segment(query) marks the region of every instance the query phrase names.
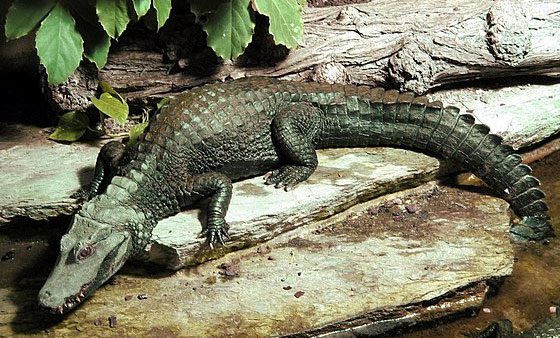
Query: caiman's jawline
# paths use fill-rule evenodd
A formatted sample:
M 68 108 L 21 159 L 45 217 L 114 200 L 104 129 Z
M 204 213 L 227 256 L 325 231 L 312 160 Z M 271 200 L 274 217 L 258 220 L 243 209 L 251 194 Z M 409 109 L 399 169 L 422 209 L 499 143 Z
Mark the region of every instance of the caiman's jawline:
M 61 305 L 57 307 L 51 307 L 40 304 L 40 308 L 44 310 L 53 314 L 62 314 L 67 312 L 72 309 L 78 305 L 88 296 L 92 283 L 85 283 L 76 294 L 65 298 L 65 302 Z

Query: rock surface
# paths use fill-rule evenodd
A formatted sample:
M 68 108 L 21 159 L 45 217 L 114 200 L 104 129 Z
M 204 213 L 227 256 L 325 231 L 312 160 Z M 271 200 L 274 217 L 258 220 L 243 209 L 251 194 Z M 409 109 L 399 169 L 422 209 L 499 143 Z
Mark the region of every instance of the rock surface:
M 508 238 L 509 220 L 506 202 L 492 197 L 454 188 L 439 188 L 432 184 L 427 184 L 409 191 L 401 192 L 357 205 L 324 221 L 315 222 L 278 236 L 265 244 L 232 253 L 222 258 L 171 274 L 146 278 L 147 272 L 128 271 L 120 274 L 111 282 L 97 291 L 91 299 L 48 330 L 48 335 L 59 337 L 101 336 L 106 337 L 141 336 L 198 337 L 281 336 L 285 335 L 334 337 L 338 334 L 351 337 L 366 333 L 382 333 L 393 328 L 411 325 L 480 306 L 486 289 L 479 281 L 511 274 L 513 262 L 513 250 Z M 12 336 L 14 332 L 25 333 L 40 329 L 45 316 L 34 310 L 35 294 L 27 291 L 0 290 L 0 335 Z M 110 329 L 107 317 L 116 316 L 118 325 Z
M 191 209 L 161 221 L 155 229 L 153 234 L 154 244 L 150 247 L 148 255 L 150 260 L 172 269 L 176 269 L 201 262 L 224 254 L 224 250 L 232 250 L 250 246 L 270 239 L 282 233 L 317 220 L 323 219 L 362 201 L 366 201 L 374 197 L 421 184 L 434 179 L 441 174 L 439 161 L 429 156 L 400 149 L 380 148 L 373 149 L 358 148 L 354 149 L 332 149 L 319 151 L 319 166 L 315 173 L 306 182 L 287 192 L 264 185 L 262 176 L 234 183 L 233 195 L 226 219 L 230 226 L 230 240 L 226 248 L 220 248 L 211 252 L 202 249 L 205 239 L 199 237 L 204 219 L 205 212 L 200 209 Z

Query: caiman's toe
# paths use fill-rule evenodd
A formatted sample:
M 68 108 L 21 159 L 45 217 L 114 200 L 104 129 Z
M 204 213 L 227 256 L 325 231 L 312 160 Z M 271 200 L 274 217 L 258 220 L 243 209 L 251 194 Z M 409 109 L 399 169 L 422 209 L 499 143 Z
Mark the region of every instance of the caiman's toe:
M 302 182 L 308 178 L 312 170 L 306 167 L 300 166 L 287 165 L 268 173 L 264 176 L 265 184 L 269 185 L 273 185 L 277 188 L 282 188 L 286 191 L 293 189 L 297 184 Z
M 230 239 L 228 232 L 229 226 L 224 222 L 222 226 L 216 227 L 210 227 L 203 231 L 200 235 L 200 237 L 206 237 L 206 242 L 210 248 L 210 249 L 214 249 L 215 245 L 218 244 L 225 246 L 225 242 Z

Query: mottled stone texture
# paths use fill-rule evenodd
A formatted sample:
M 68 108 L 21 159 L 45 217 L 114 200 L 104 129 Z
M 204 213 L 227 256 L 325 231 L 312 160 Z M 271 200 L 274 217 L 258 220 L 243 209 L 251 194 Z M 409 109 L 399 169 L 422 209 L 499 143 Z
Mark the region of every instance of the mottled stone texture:
M 147 272 L 124 272 L 102 288 L 82 306 L 49 329 L 48 335 L 59 337 L 112 337 L 133 336 L 206 337 L 284 336 L 305 332 L 311 336 L 322 334 L 332 338 L 340 334 L 350 336 L 385 332 L 392 328 L 412 325 L 480 306 L 486 289 L 478 281 L 511 274 L 513 254 L 508 237 L 509 219 L 506 202 L 486 195 L 428 184 L 412 190 L 398 193 L 358 205 L 323 222 L 311 222 L 305 226 L 279 236 L 265 244 L 232 253 L 222 258 L 174 273 L 146 278 Z M 30 332 L 31 328 L 41 331 L 43 316 L 34 312 L 35 293 L 31 292 L 0 290 L 0 335 L 12 336 L 16 327 L 21 332 Z M 118 325 L 111 330 L 107 317 L 116 315 Z
M 0 150 L 0 185 L 3 191 L 0 195 L 0 226 L 17 217 L 26 217 L 36 220 L 43 220 L 63 214 L 72 214 L 79 206 L 75 200 L 69 197 L 78 188 L 91 180 L 93 168 L 99 147 L 80 144 L 65 145 L 46 140 L 47 135 L 43 134 L 40 142 L 26 142 L 26 140 L 19 140 L 19 144 Z M 5 137 L 2 141 L 9 142 Z

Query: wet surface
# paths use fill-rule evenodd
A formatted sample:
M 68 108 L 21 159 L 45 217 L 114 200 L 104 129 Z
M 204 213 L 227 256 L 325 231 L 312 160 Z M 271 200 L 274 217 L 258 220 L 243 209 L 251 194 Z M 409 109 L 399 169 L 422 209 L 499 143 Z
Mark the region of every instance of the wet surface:
M 516 261 L 512 275 L 506 278 L 503 284 L 496 290 L 496 294 L 485 301 L 483 310 L 471 317 L 464 318 L 451 322 L 435 323 L 428 328 L 402 334 L 393 333 L 387 336 L 394 337 L 410 338 L 433 337 L 465 337 L 465 333 L 484 328 L 493 321 L 506 318 L 512 320 L 515 332 L 527 330 L 535 324 L 551 316 L 553 311 L 560 306 L 560 262 L 558 258 L 560 254 L 560 238 L 555 238 L 547 245 L 531 244 L 515 245 L 515 253 Z M 557 175 L 560 171 L 560 152 L 556 152 L 550 156 L 532 165 L 536 177 L 541 181 L 551 212 L 552 222 L 557 234 L 560 234 L 560 179 Z

